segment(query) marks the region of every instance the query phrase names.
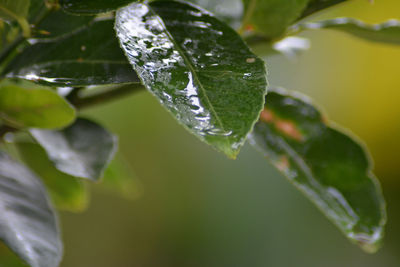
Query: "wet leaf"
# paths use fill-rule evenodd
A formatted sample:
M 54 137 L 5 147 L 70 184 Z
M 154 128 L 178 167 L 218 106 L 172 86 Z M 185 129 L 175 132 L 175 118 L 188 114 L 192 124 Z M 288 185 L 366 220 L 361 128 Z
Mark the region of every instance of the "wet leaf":
M 71 34 L 50 40 L 39 40 L 33 45 L 27 48 L 12 61 L 5 71 L 7 77 L 12 78 L 21 78 L 53 85 L 62 86 L 76 86 L 139 82 L 139 80 L 126 58 L 117 41 L 113 28 L 113 20 L 100 20 L 83 27 Z
M 348 1 L 349 0 L 310 0 L 306 8 L 304 10 L 300 18 L 301 19 L 308 16 L 320 11 L 323 11 L 338 4 Z
M 386 22 L 379 24 L 367 24 L 361 21 L 351 18 L 338 18 L 336 19 L 326 20 L 317 22 L 300 24 L 295 26 L 298 30 L 328 29 L 338 30 L 352 35 L 369 41 L 385 43 L 389 44 L 400 45 L 400 20 L 390 20 Z
M 8 247 L 32 267 L 57 267 L 62 257 L 62 246 L 56 218 L 54 213 L 46 197 L 46 192 L 43 186 L 35 175 L 27 168 L 8 157 L 4 152 L 0 152 L 0 239 L 4 241 Z
M 106 12 L 111 11 L 135 1 L 136 0 L 60 0 L 60 4 L 63 10 L 69 13 L 78 14 L 93 14 Z
M 134 3 L 118 11 L 116 17 L 116 26 L 117 35 L 126 54 L 144 84 L 176 118 L 181 123 L 190 131 L 204 141 L 225 153 L 231 158 L 235 158 L 259 114 L 263 104 L 266 90 L 266 77 L 264 63 L 251 52 L 241 39 L 236 32 L 210 14 L 193 6 L 179 2 L 167 1 L 162 1 L 149 4 Z
M 369 252 L 375 252 L 379 247 L 383 235 L 383 231 L 386 220 L 385 205 L 379 183 L 372 172 L 372 164 L 366 151 L 355 139 L 331 126 L 325 120 L 318 110 L 313 107 L 304 97 L 294 96 L 283 90 L 271 90 L 266 99 L 266 104 L 259 121 L 255 126 L 249 140 L 259 150 L 301 191 L 352 241 L 359 244 L 363 249 Z
M 289 25 L 290 25 L 299 17 L 309 1 L 310 0 L 288 0 L 284 1 L 280 0 L 243 0 L 245 9 L 243 21 L 245 29 L 262 33 L 269 39 L 273 39 L 283 35 Z
M 93 180 L 98 180 L 102 175 L 105 169 L 112 158 L 117 148 L 117 138 L 99 125 L 87 119 L 78 118 L 73 124 L 66 128 L 56 131 L 49 130 L 31 129 L 30 132 L 35 139 L 45 150 L 49 158 L 58 170 L 67 174 L 77 177 L 87 178 Z
M 47 157 L 45 151 L 37 144 L 26 142 L 15 143 L 18 148 L 19 153 L 24 162 L 37 174 L 38 174 L 45 185 L 55 206 L 59 209 L 75 212 L 80 212 L 86 209 L 89 199 L 88 192 L 83 182 L 76 178 L 58 171 Z
M 27 127 L 50 128 L 57 128 L 65 126 L 71 123 L 75 118 L 75 110 L 73 107 L 54 91 L 50 89 L 35 88 L 29 89 L 13 85 L 0 86 L 0 118 L 15 127 Z

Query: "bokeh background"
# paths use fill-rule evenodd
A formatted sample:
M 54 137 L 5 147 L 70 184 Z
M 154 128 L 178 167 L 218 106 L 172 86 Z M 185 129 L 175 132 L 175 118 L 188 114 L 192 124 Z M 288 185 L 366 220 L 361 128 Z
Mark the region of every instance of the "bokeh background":
M 369 256 L 351 243 L 305 198 L 257 152 L 246 144 L 237 161 L 232 161 L 201 142 L 176 123 L 149 93 L 143 91 L 118 101 L 85 111 L 85 115 L 101 122 L 120 137 L 120 154 L 129 164 L 135 187 L 132 197 L 128 199 L 104 190 L 98 185 L 91 186 L 91 205 L 85 212 L 78 214 L 60 213 L 66 252 L 61 267 L 249 267 L 274 266 L 335 267 L 340 266 L 365 267 L 374 266 L 396 267 L 400 264 L 400 47 L 371 43 L 335 31 L 314 31 L 301 34 L 312 41 L 312 48 L 295 59 L 288 59 L 282 56 L 267 58 L 270 84 L 302 92 L 312 97 L 332 120 L 349 129 L 366 142 L 375 161 L 375 171 L 382 184 L 388 207 L 388 221 L 384 245 L 378 253 Z M 354 0 L 314 19 L 341 16 L 351 16 L 375 23 L 392 18 L 400 19 L 400 2 L 396 0 L 378 0 L 373 4 L 365 0 Z M 0 266 L 9 267 L 7 263 Z

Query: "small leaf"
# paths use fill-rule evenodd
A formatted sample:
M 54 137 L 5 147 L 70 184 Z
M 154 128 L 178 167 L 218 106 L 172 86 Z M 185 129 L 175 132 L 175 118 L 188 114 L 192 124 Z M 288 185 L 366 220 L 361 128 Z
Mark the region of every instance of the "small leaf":
M 4 152 L 0 152 L 0 239 L 4 241 L 10 248 L 14 252 L 33 267 L 57 267 L 62 257 L 62 245 L 56 217 L 46 197 L 46 192 L 43 186 L 35 175 L 25 167 L 8 157 Z
M 29 10 L 30 0 L 0 0 L 0 19 L 8 21 L 17 21 L 20 25 L 24 33 L 25 37 L 29 37 L 30 33 L 30 27 L 26 19 Z
M 231 158 L 235 158 L 258 117 L 263 104 L 266 90 L 266 74 L 264 63 L 252 53 L 235 31 L 205 11 L 191 5 L 179 2 L 169 1 L 160 1 L 149 4 L 143 3 L 134 3 L 118 11 L 116 17 L 116 31 L 121 44 L 128 58 L 144 84 L 176 118 L 181 123 L 190 131 L 204 141 L 225 153 Z
M 55 206 L 60 209 L 75 212 L 80 212 L 86 209 L 88 205 L 88 192 L 83 182 L 76 178 L 58 171 L 47 157 L 45 151 L 37 144 L 26 142 L 17 142 L 16 145 L 20 155 L 23 160 L 34 172 L 40 176 L 46 187 Z
M 400 20 L 390 20 L 381 24 L 367 24 L 361 21 L 351 18 L 337 18 L 333 19 L 310 23 L 306 23 L 295 25 L 295 29 L 302 30 L 325 29 L 329 29 L 338 30 L 369 41 L 385 43 L 389 44 L 400 45 Z
M 50 40 L 39 40 L 33 45 L 27 48 L 12 61 L 4 72 L 8 78 L 21 78 L 53 85 L 62 86 L 76 86 L 139 82 L 137 75 L 133 70 L 122 51 L 115 36 L 113 28 L 113 20 L 100 20 L 92 23 L 85 27 L 66 35 L 61 38 L 57 38 Z
M 99 125 L 87 119 L 79 118 L 72 125 L 59 131 L 32 129 L 30 131 L 35 140 L 45 149 L 49 158 L 54 164 L 57 169 L 67 174 L 77 177 L 87 178 L 93 180 L 98 180 L 102 175 L 105 169 L 112 158 L 117 148 L 117 138 Z
M 71 123 L 75 118 L 75 109 L 59 95 L 50 89 L 28 89 L 13 85 L 0 86 L 0 118 L 15 127 L 27 127 L 50 128 L 57 128 L 65 126 Z
M 282 90 L 271 90 L 266 99 L 266 104 L 259 121 L 255 126 L 254 131 L 250 136 L 250 142 L 258 149 L 301 191 L 351 240 L 357 243 L 365 250 L 369 252 L 376 252 L 383 236 L 383 231 L 386 220 L 385 203 L 379 183 L 371 171 L 372 167 L 367 152 L 359 143 L 347 135 L 329 126 L 322 115 L 303 97 L 296 97 Z
M 78 14 L 93 14 L 106 12 L 111 11 L 135 1 L 136 0 L 60 0 L 60 4 L 63 10 L 69 13 Z
M 349 1 L 347 0 L 311 0 L 306 7 L 303 12 L 299 19 L 309 16 L 317 12 L 326 10 L 327 9 L 337 5 L 338 4 Z
M 244 29 L 248 29 L 263 33 L 268 39 L 273 39 L 282 36 L 289 25 L 290 25 L 299 17 L 309 1 L 310 0 L 288 0 L 284 1 L 280 0 L 243 0 L 245 8 L 245 14 L 243 20 L 243 25 Z

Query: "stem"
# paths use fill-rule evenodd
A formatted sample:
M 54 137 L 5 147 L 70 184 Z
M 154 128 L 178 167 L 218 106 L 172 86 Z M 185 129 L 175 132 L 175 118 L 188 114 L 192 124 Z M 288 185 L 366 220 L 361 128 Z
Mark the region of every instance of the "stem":
M 81 109 L 104 103 L 120 98 L 124 96 L 138 91 L 144 89 L 144 86 L 140 84 L 127 84 L 116 88 L 116 89 L 111 90 L 100 93 L 85 97 L 81 98 L 77 97 L 77 96 L 72 99 L 71 100 L 71 104 L 73 104 L 77 109 Z
M 246 12 L 243 18 L 241 27 L 240 28 L 238 31 L 241 36 L 244 33 L 246 25 L 247 25 L 251 18 L 251 17 L 253 14 L 256 7 L 257 0 L 251 0 L 249 4 Z

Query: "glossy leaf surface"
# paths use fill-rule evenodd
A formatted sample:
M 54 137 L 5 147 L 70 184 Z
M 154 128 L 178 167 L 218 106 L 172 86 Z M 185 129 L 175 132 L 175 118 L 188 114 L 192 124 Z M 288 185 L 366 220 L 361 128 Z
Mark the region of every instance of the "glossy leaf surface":
M 348 1 L 349 0 L 310 0 L 307 6 L 304 10 L 300 18 L 304 18 L 305 17 L 313 14 L 317 12 L 322 11 L 341 3 Z
M 34 143 L 24 142 L 18 142 L 17 145 L 20 156 L 30 169 L 40 176 L 46 187 L 55 206 L 59 209 L 75 212 L 79 212 L 85 210 L 88 204 L 88 199 L 89 199 L 87 190 L 83 182 L 76 178 L 58 171 L 47 157 L 45 151 L 38 145 Z
M 43 186 L 35 175 L 24 166 L 9 158 L 5 153 L 0 151 L 0 239 L 4 241 L 16 254 L 28 263 L 32 267 L 55 267 L 59 264 L 62 254 L 62 245 L 60 240 L 59 231 L 56 218 L 46 196 L 46 192 Z
M 116 17 L 116 26 L 117 35 L 126 54 L 144 84 L 176 118 L 182 124 L 201 139 L 234 159 L 258 117 L 263 105 L 266 88 L 265 64 L 250 51 L 235 31 L 208 13 L 193 6 L 179 2 L 167 1 L 161 1 L 148 4 L 134 3 L 119 10 Z
M 139 82 L 138 78 L 126 58 L 117 41 L 113 28 L 113 20 L 101 20 L 92 23 L 86 27 L 83 27 L 71 34 L 50 40 L 39 40 L 34 44 L 26 49 L 13 60 L 5 71 L 7 77 L 14 78 L 21 78 L 53 85 L 64 86 L 77 86 L 122 83 Z
M 57 169 L 67 174 L 77 177 L 87 178 L 93 180 L 97 180 L 102 176 L 103 172 L 112 158 L 117 148 L 117 138 L 99 125 L 89 120 L 85 119 L 79 118 L 70 126 L 61 130 L 55 131 L 49 130 L 31 129 L 30 132 L 35 139 L 45 150 L 49 158 L 54 164 Z
M 248 28 L 263 33 L 267 38 L 272 39 L 279 37 L 285 32 L 287 27 L 297 19 L 305 8 L 309 0 L 288 0 L 284 1 L 280 0 L 244 0 L 245 11 L 243 22 L 246 29 Z
M 128 4 L 136 0 L 60 0 L 60 4 L 63 10 L 70 13 L 79 14 L 93 14 L 107 12 Z
M 27 127 L 50 128 L 57 128 L 65 126 L 71 123 L 75 118 L 75 109 L 52 89 L 29 89 L 13 85 L 5 85 L 0 87 L 0 118 L 15 127 Z
M 384 225 L 386 221 L 385 204 L 379 184 L 371 171 L 372 165 L 367 153 L 359 143 L 344 133 L 329 126 L 322 115 L 306 100 L 302 97 L 293 96 L 282 90 L 273 90 L 268 93 L 265 107 L 261 115 L 260 120 L 255 126 L 254 131 L 250 136 L 250 142 L 258 149 L 301 191 L 333 222 L 340 228 L 350 240 L 357 243 L 368 252 L 373 252 L 377 250 L 383 235 Z
M 339 18 L 335 19 L 328 20 L 311 23 L 306 23 L 295 26 L 300 30 L 315 29 L 327 29 L 338 30 L 352 35 L 369 41 L 385 43 L 390 44 L 400 45 L 400 20 L 390 20 L 384 23 L 380 24 L 367 24 L 361 21 L 355 19 L 349 18 Z

